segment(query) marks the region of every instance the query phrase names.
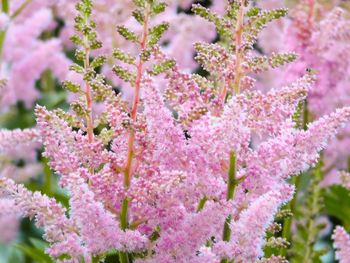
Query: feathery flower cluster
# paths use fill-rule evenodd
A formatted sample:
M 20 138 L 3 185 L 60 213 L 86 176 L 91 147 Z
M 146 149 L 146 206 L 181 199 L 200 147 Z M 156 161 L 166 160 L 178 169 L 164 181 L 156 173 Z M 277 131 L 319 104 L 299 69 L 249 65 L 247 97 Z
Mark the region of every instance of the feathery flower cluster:
M 60 80 L 64 80 L 67 76 L 70 63 L 63 52 L 60 39 L 43 37 L 45 32 L 55 27 L 55 22 L 52 7 L 56 1 L 44 1 L 38 0 L 28 1 L 18 0 L 8 1 L 2 1 L 0 44 L 0 60 L 1 72 L 0 77 L 6 84 L 0 89 L 0 107 L 5 108 L 14 104 L 18 101 L 22 101 L 28 108 L 32 107 L 35 101 L 40 95 L 35 83 L 46 70 L 51 70 L 55 76 Z
M 21 216 L 21 212 L 19 208 L 15 206 L 15 202 L 11 199 L 1 198 L 0 201 L 0 229 L 1 233 L 0 238 L 0 243 L 9 243 L 14 240 L 15 240 L 16 237 L 19 224 L 19 220 Z
M 269 77 L 263 78 L 264 84 L 268 84 L 274 86 L 278 86 L 282 83 L 289 82 L 298 77 L 304 74 L 306 68 L 320 72 L 316 81 L 315 88 L 310 91 L 310 95 L 307 100 L 307 106 L 310 113 L 310 118 L 318 118 L 350 103 L 348 88 L 350 81 L 348 77 L 350 68 L 350 64 L 348 59 L 350 48 L 349 34 L 350 22 L 347 18 L 345 11 L 338 7 L 334 7 L 330 12 L 317 1 L 311 0 L 303 0 L 295 7 L 290 12 L 292 19 L 284 19 L 275 24 L 264 31 L 259 43 L 265 53 L 270 53 L 279 50 L 298 52 L 299 58 L 297 62 L 289 64 L 285 69 L 278 69 L 273 72 L 267 73 Z M 326 162 L 325 171 L 331 172 L 327 180 L 328 183 L 336 181 L 339 182 L 338 169 L 346 169 L 349 157 L 348 150 L 349 142 L 349 126 L 346 126 L 329 144 L 324 154 Z M 275 5 L 277 1 L 262 1 L 261 5 Z M 276 46 L 271 45 L 271 38 L 278 38 L 282 41 L 276 41 Z M 334 1 L 333 6 L 336 6 L 337 1 Z
M 338 225 L 334 231 L 334 232 L 332 237 L 334 241 L 334 246 L 336 250 L 336 259 L 341 263 L 348 263 L 350 259 L 350 238 L 343 227 L 339 226 Z
M 135 22 L 129 24 L 130 14 L 121 20 L 127 24 L 118 26 L 118 32 L 124 44 L 113 51 L 115 60 L 111 61 L 99 52 L 110 52 L 113 45 L 108 36 L 106 48 L 101 51 L 102 41 L 111 29 L 106 27 L 114 16 L 94 16 L 103 5 L 93 6 L 92 0 L 81 0 L 76 4 L 75 33 L 71 39 L 78 47 L 75 55 L 77 62 L 69 68 L 81 77 L 81 82 L 65 81 L 63 87 L 76 95 L 69 113 L 59 109 L 49 111 L 43 106 L 36 106 L 37 130 L 22 131 L 20 139 L 12 138 L 14 133 L 4 132 L 2 138 L 9 138 L 0 145 L 12 145 L 15 140 L 24 141 L 30 137 L 44 145 L 44 156 L 49 159 L 50 168 L 60 176 L 59 183 L 69 194 L 69 206 L 67 210 L 55 200 L 37 192 L 33 193 L 9 179 L 0 176 L 0 192 L 3 199 L 12 201 L 21 214 L 34 220 L 45 232 L 44 238 L 50 245 L 46 252 L 57 262 L 96 262 L 117 254 L 121 263 L 148 262 L 283 262 L 283 257 L 275 256 L 264 258 L 263 248 L 271 244 L 284 246 L 283 239 L 268 242 L 266 232 L 273 222 L 278 209 L 293 197 L 294 189 L 286 180 L 316 164 L 321 150 L 350 119 L 350 107 L 345 107 L 315 121 L 305 131 L 299 128 L 293 117 L 311 89 L 315 79 L 313 73 L 308 73 L 291 84 L 280 89 L 273 89 L 265 94 L 254 89 L 254 74 L 289 63 L 296 58 L 295 53 L 275 53 L 270 56 L 259 56 L 253 50 L 259 33 L 266 24 L 286 15 L 286 9 L 261 10 L 244 0 L 229 1 L 225 15 L 220 15 L 198 4 L 192 6 L 193 13 L 213 23 L 220 37 L 215 44 L 199 42 L 194 45 L 197 54 L 196 59 L 207 73 L 206 77 L 184 71 L 159 43 L 168 26 L 158 21 L 169 13 L 164 2 L 151 0 L 119 1 L 115 10 L 129 4 Z M 134 89 L 131 104 L 115 92 L 98 69 L 114 61 L 113 74 Z M 106 111 L 99 112 L 93 107 L 97 103 L 103 104 Z M 130 45 L 133 50 L 121 50 Z

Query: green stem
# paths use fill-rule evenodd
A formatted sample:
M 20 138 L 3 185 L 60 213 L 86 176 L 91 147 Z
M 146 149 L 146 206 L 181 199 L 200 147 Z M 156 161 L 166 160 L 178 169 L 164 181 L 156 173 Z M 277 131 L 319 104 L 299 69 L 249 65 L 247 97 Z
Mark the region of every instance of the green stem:
M 309 116 L 308 103 L 306 99 L 304 102 L 303 118 L 303 129 L 306 130 L 307 130 L 307 126 L 309 122 Z
M 235 152 L 231 152 L 230 157 L 230 162 L 228 175 L 227 188 L 227 195 L 226 197 L 227 201 L 231 200 L 233 199 L 236 187 L 238 185 L 238 181 L 236 179 L 236 164 L 237 160 Z M 232 215 L 229 215 L 226 219 L 224 224 L 223 237 L 223 241 L 227 241 L 226 242 L 230 241 L 231 237 L 231 233 L 230 224 L 232 219 Z M 229 261 L 228 259 L 225 259 L 221 260 L 221 263 L 228 263 Z
M 55 82 L 51 71 L 50 70 L 46 70 L 42 75 L 40 82 L 41 82 L 41 87 L 43 91 L 47 93 L 51 91 L 54 91 L 55 87 Z
M 296 212 L 297 199 L 299 190 L 299 188 L 301 177 L 303 175 L 299 175 L 292 178 L 292 184 L 295 185 L 295 194 L 294 198 L 290 201 L 286 207 L 286 209 L 289 209 L 294 216 Z M 284 219 L 282 235 L 282 238 L 286 238 L 285 239 L 290 241 L 291 239 L 291 233 L 292 217 L 289 217 Z M 280 250 L 280 255 L 285 257 L 287 254 L 287 248 L 283 248 L 283 246 Z
M 126 197 L 123 201 L 120 216 L 120 227 L 122 230 L 126 230 L 128 227 L 128 221 L 127 217 L 128 213 L 128 204 L 129 202 L 127 198 Z M 119 258 L 121 263 L 130 263 L 128 253 L 124 252 L 119 252 Z
M 119 252 L 119 259 L 120 263 L 129 263 L 130 261 L 129 262 L 129 257 L 127 253 L 123 252 Z
M 120 215 L 120 226 L 122 230 L 126 230 L 128 227 L 128 221 L 127 217 L 128 213 L 128 204 L 129 202 L 127 198 L 126 198 L 123 200 L 122 207 Z
M 5 30 L 0 32 L 0 66 L 2 61 L 3 48 L 6 36 L 6 28 Z M 4 12 L 6 14 L 10 13 L 9 12 L 9 0 L 2 0 L 2 12 Z
M 9 13 L 9 0 L 2 0 L 2 11 L 7 14 Z
M 230 242 L 231 235 L 230 222 L 231 224 L 232 217 L 230 214 L 226 219 L 224 226 L 223 239 L 223 240 L 228 242 L 229 240 Z
M 228 175 L 227 192 L 227 200 L 232 200 L 234 195 L 235 189 L 237 185 L 236 174 L 236 156 L 234 152 L 231 152 L 230 157 L 230 163 Z
M 11 16 L 11 18 L 12 20 L 16 18 L 27 6 L 32 0 L 26 0 Z
M 7 31 L 5 29 L 4 31 L 0 31 L 0 66 L 2 63 L 3 49 L 6 37 L 6 35 Z
M 208 200 L 207 197 L 203 197 L 200 201 L 197 208 L 197 212 L 199 212 L 204 208 L 205 204 L 207 201 Z

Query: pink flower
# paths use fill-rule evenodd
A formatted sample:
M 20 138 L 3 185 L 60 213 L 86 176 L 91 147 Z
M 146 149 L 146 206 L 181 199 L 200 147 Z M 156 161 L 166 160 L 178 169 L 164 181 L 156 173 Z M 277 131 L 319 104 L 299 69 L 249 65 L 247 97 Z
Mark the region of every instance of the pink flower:
M 350 238 L 343 227 L 339 226 L 338 225 L 335 229 L 332 237 L 334 241 L 334 247 L 336 250 L 336 259 L 341 263 L 349 263 L 350 261 Z

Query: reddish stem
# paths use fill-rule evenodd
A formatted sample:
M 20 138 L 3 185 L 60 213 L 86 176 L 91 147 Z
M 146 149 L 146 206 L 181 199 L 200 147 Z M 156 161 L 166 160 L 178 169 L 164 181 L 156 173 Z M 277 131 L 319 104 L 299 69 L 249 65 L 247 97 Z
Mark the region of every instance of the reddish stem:
M 308 18 L 308 23 L 310 26 L 311 29 L 313 26 L 314 12 L 315 4 L 315 0 L 308 0 L 309 9 Z
M 141 58 L 140 58 L 136 67 L 137 71 L 136 79 L 135 84 L 135 91 L 131 113 L 131 119 L 135 122 L 137 118 L 138 107 L 140 99 L 140 92 L 142 76 L 143 68 L 143 62 Z M 127 159 L 124 172 L 124 187 L 129 188 L 132 175 L 131 172 L 133 155 L 133 151 L 135 139 L 135 132 L 132 128 L 129 133 Z M 148 32 L 148 23 L 149 15 L 147 10 L 144 21 L 142 38 L 140 43 L 141 53 L 146 47 Z
M 85 81 L 86 88 L 85 93 L 87 106 L 87 110 L 88 114 L 86 118 L 87 124 L 87 129 L 88 139 L 89 143 L 92 143 L 94 138 L 93 129 L 93 125 L 92 106 L 93 102 L 92 101 L 92 93 L 91 88 L 88 82 L 89 81 Z M 88 69 L 90 65 L 89 56 L 89 48 L 85 48 L 85 56 L 84 65 L 85 69 Z
M 240 86 L 239 88 L 241 78 L 242 76 L 242 62 L 243 58 L 241 50 L 242 46 L 242 38 L 244 27 L 244 6 L 245 0 L 241 0 L 240 2 L 240 6 L 238 15 L 237 20 L 237 24 L 235 38 L 236 51 L 235 49 L 236 55 L 236 61 L 235 76 L 233 85 L 234 93 L 237 94 L 240 92 Z

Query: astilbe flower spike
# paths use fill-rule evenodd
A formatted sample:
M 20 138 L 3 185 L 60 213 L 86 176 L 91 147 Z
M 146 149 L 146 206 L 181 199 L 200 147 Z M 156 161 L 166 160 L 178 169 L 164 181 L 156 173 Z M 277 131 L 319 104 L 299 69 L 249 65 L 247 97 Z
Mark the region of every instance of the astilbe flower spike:
M 80 243 L 79 237 L 75 230 L 76 228 L 75 224 L 66 217 L 64 208 L 54 200 L 42 195 L 38 192 L 33 193 L 31 192 L 21 185 L 17 185 L 10 179 L 0 178 L 0 185 L 1 195 L 10 198 L 14 201 L 15 209 L 18 209 L 25 216 L 35 219 L 36 225 L 39 227 L 44 227 L 45 231 L 45 239 L 54 245 L 47 251 L 54 257 L 66 253 L 73 257 L 78 258 L 86 253 Z
M 52 7 L 54 6 L 56 1 L 45 1 L 37 0 L 33 1 L 11 0 L 4 0 L 2 4 L 2 8 L 1 16 L 7 18 L 5 25 L 1 25 L 0 62 L 0 77 L 6 83 L 0 91 L 0 106 L 1 110 L 10 106 L 20 101 L 24 102 L 26 107 L 31 108 L 36 100 L 41 96 L 35 87 L 35 83 L 46 70 L 51 70 L 54 76 L 63 81 L 68 75 L 69 59 L 64 55 L 61 41 L 57 38 L 52 38 L 45 40 L 40 38 L 41 34 L 46 30 L 55 26 Z
M 350 23 L 347 17 L 347 11 L 337 6 L 336 1 L 330 5 L 333 7 L 329 10 L 323 6 L 319 1 L 300 1 L 290 12 L 292 20 L 287 18 L 281 21 L 281 24 L 277 24 L 265 30 L 264 34 L 259 43 L 265 53 L 281 50 L 293 51 L 298 53 L 299 59 L 294 63 L 287 65 L 285 69 L 278 69 L 272 72 L 266 74 L 275 76 L 271 78 L 262 78 L 262 81 L 270 85 L 277 86 L 287 81 L 291 81 L 295 78 L 305 73 L 305 67 L 320 73 L 315 84 L 315 88 L 311 90 L 307 102 L 307 108 L 310 118 L 316 118 L 330 113 L 338 108 L 349 105 L 349 96 L 347 91 L 350 82 L 348 77 L 349 67 L 349 61 L 346 57 L 350 50 L 348 28 L 349 30 Z M 340 182 L 339 177 L 339 170 L 345 170 L 348 160 L 348 146 L 349 138 L 348 134 L 349 126 L 346 126 L 329 144 L 325 152 L 325 162 L 326 184 L 330 184 L 334 182 Z M 281 40 L 279 45 L 272 51 L 269 39 L 277 37 L 276 33 Z M 261 1 L 260 6 L 276 4 L 276 1 Z M 283 29 L 276 32 L 277 27 Z

